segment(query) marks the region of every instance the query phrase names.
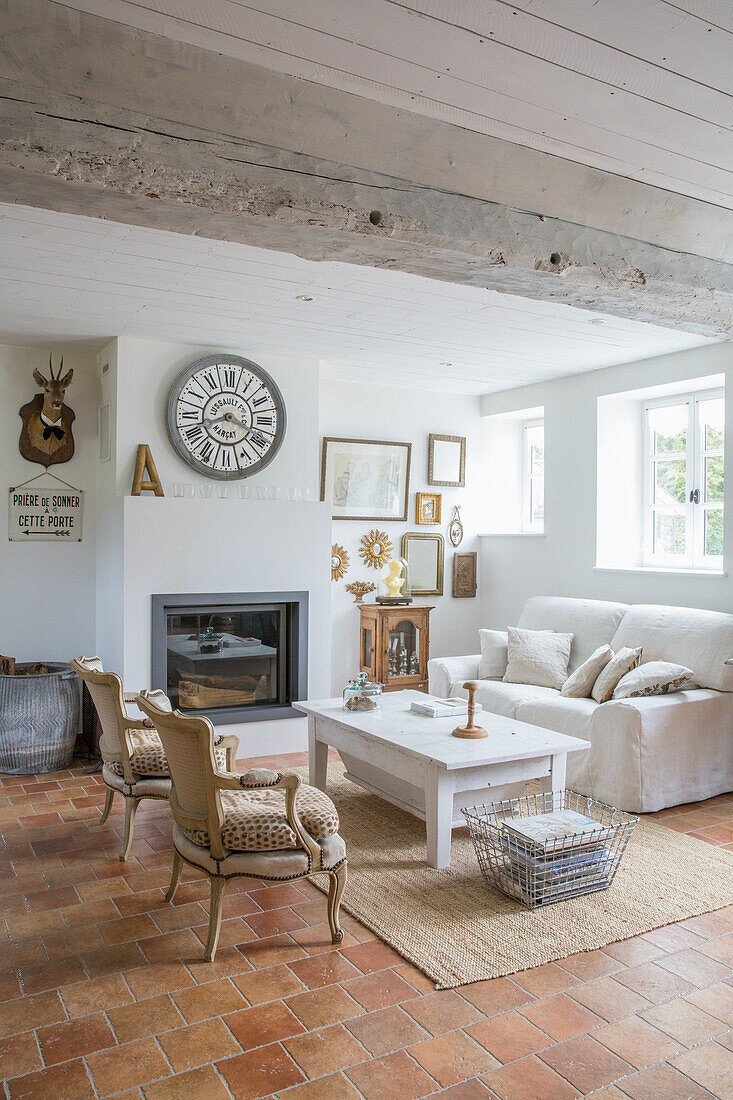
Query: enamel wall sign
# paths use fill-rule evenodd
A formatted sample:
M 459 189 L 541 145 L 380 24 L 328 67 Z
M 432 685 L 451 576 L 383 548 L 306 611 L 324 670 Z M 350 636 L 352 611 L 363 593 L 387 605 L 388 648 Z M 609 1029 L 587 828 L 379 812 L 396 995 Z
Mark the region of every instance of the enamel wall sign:
M 29 487 L 10 488 L 9 493 L 9 541 L 38 541 L 61 540 L 77 542 L 82 541 L 83 491 L 60 486 L 54 489 Z

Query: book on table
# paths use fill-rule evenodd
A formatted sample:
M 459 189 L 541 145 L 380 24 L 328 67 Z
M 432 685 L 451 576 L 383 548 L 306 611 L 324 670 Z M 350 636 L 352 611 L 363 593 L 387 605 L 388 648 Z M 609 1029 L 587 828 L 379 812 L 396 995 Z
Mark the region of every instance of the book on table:
M 458 718 L 467 717 L 468 711 L 468 705 L 466 699 L 441 698 L 425 696 L 425 699 L 411 701 L 410 711 L 421 716 L 434 718 L 441 717 L 453 717 Z M 481 704 L 475 704 L 475 714 L 481 710 Z

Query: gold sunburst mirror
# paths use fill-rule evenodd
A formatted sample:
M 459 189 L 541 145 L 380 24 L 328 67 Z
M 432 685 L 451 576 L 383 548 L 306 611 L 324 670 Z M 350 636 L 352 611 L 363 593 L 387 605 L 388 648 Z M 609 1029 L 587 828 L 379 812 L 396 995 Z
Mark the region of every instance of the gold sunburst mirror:
M 385 533 L 374 528 L 361 539 L 359 553 L 366 566 L 377 569 L 385 565 L 391 556 L 393 545 Z
M 337 581 L 344 577 L 348 570 L 349 564 L 349 555 L 345 548 L 338 544 L 333 544 L 331 554 L 331 577 L 332 581 Z

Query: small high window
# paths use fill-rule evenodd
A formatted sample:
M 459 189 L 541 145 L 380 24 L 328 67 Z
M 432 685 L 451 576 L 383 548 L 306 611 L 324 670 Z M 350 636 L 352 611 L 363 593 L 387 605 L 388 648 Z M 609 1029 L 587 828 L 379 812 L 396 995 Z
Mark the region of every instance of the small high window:
M 523 423 L 524 483 L 523 528 L 524 532 L 542 532 L 544 528 L 544 488 L 545 464 L 544 420 L 528 420 Z
M 722 391 L 702 391 L 671 397 L 647 404 L 644 411 L 644 564 L 687 568 L 722 569 L 723 552 L 724 484 L 724 398 Z

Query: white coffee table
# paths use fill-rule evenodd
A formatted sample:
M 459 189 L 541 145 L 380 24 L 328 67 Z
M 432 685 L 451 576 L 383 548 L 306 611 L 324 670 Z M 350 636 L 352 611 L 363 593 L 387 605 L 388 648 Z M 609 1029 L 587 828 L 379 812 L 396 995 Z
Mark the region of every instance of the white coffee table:
M 410 713 L 410 701 L 426 697 L 418 691 L 384 693 L 380 711 L 362 712 L 344 711 L 341 699 L 295 702 L 293 706 L 308 716 L 310 784 L 326 790 L 328 747 L 333 746 L 340 752 L 348 779 L 426 821 L 428 865 L 437 868 L 449 866 L 452 829 L 466 824 L 460 808 L 516 795 L 525 781 L 538 778 L 543 791 L 560 791 L 565 787 L 566 754 L 590 748 L 590 742 L 482 711 L 476 719 L 490 734 L 480 741 L 452 738 L 451 731 L 463 718 L 428 719 Z

